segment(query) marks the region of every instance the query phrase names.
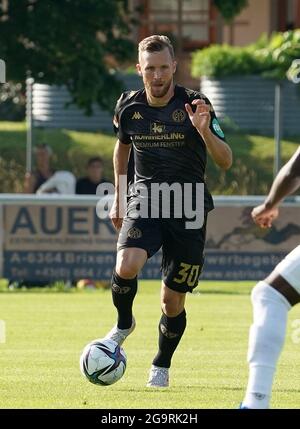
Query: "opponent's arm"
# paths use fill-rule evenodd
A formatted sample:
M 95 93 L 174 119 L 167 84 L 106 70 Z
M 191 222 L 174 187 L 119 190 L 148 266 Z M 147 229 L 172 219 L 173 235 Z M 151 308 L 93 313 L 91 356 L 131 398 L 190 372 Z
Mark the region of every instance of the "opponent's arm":
M 124 196 L 120 194 L 120 175 L 127 176 L 128 160 L 131 148 L 131 144 L 124 144 L 118 139 L 114 149 L 113 160 L 114 169 L 115 187 L 115 193 L 114 202 L 110 212 L 110 217 L 115 228 L 118 230 L 121 228 L 122 222 L 123 220 L 120 213 L 121 208 L 119 203 L 122 203 Z
M 252 217 L 255 223 L 262 227 L 262 228 L 271 227 L 273 220 L 278 217 L 278 205 L 284 198 L 297 190 L 300 186 L 300 146 L 292 157 L 280 170 L 273 183 L 270 191 L 264 203 L 254 208 L 252 212 Z
M 292 157 L 281 169 L 275 179 L 270 190 L 269 194 L 266 199 L 265 204 L 267 208 L 272 208 L 278 205 L 283 198 L 293 193 L 299 188 L 300 184 L 300 146 Z
M 208 151 L 215 163 L 221 168 L 226 170 L 230 168 L 232 164 L 232 152 L 229 146 L 210 131 L 210 125 L 211 118 L 210 111 L 210 105 L 206 104 L 203 99 L 196 99 L 191 102 L 197 106 L 195 112 L 194 112 L 189 104 L 186 104 L 185 107 L 189 115 L 190 120 L 201 136 L 205 143 Z

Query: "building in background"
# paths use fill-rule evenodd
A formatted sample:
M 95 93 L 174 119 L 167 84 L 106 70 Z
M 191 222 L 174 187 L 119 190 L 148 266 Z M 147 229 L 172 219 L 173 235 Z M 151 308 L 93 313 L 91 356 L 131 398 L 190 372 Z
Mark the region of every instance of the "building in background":
M 263 33 L 270 34 L 275 31 L 284 31 L 288 29 L 300 28 L 300 0 L 248 0 L 248 4 L 229 26 L 225 21 L 212 0 L 128 0 L 128 8 L 134 13 L 136 24 L 132 28 L 132 39 L 137 43 L 144 38 L 153 34 L 165 34 L 170 38 L 174 45 L 178 62 L 176 77 L 177 82 L 187 87 L 199 90 L 200 83 L 198 79 L 192 78 L 190 73 L 191 53 L 199 49 L 207 47 L 212 44 L 217 44 L 225 43 L 236 46 L 245 46 L 258 40 Z M 63 128 L 94 131 L 100 129 L 111 133 L 112 127 L 110 113 L 94 105 L 94 114 L 88 117 L 76 106 L 72 104 L 66 109 L 66 103 L 71 102 L 70 93 L 64 88 L 35 83 L 33 87 L 33 124 L 37 127 Z M 136 90 L 143 86 L 141 79 L 136 73 L 130 74 L 125 72 L 123 76 L 125 90 Z M 269 98 L 263 100 L 266 112 L 264 118 L 268 115 L 268 130 L 273 130 L 273 86 L 269 91 Z M 286 100 L 291 109 L 293 104 Z M 249 120 L 245 126 L 250 129 Z M 287 125 L 289 129 L 294 131 L 293 127 Z M 214 106 L 218 106 L 218 102 L 214 102 Z M 258 124 L 256 118 L 253 123 Z
M 227 43 L 232 45 L 241 46 L 254 42 L 264 33 L 270 34 L 274 31 L 284 31 L 288 29 L 300 28 L 300 0 L 248 0 L 248 5 L 233 21 L 230 26 L 226 24 L 215 6 L 213 0 L 129 0 L 130 7 L 133 11 L 136 7 L 140 10 L 136 17 L 139 24 L 133 31 L 133 36 L 136 42 L 152 34 L 167 34 L 174 44 L 179 64 L 177 80 L 187 86 L 199 89 L 199 81 L 191 78 L 189 69 L 190 65 L 190 55 L 192 51 L 217 43 Z

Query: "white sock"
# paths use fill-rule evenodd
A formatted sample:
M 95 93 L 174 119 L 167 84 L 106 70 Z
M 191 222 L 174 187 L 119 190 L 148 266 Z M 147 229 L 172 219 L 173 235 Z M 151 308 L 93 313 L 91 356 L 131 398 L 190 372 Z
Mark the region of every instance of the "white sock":
M 287 321 L 287 315 L 291 306 L 284 296 L 266 283 L 261 280 L 254 288 L 251 295 L 253 308 L 253 323 L 250 329 L 248 351 L 249 377 L 247 389 L 245 397 L 243 401 L 243 406 L 254 409 L 263 409 L 268 408 L 271 396 L 274 375 L 276 370 L 276 365 L 284 343 Z

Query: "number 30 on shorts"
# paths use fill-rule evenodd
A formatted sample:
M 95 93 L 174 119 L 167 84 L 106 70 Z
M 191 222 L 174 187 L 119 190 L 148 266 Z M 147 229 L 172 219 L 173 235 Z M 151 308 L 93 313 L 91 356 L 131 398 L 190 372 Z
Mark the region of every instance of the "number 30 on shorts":
M 180 263 L 180 268 L 182 268 L 178 273 L 179 278 L 175 277 L 174 277 L 173 281 L 179 284 L 186 282 L 186 284 L 190 287 L 194 287 L 196 284 L 198 280 L 200 268 L 200 265 L 192 265 L 185 263 L 181 262 L 183 263 Z

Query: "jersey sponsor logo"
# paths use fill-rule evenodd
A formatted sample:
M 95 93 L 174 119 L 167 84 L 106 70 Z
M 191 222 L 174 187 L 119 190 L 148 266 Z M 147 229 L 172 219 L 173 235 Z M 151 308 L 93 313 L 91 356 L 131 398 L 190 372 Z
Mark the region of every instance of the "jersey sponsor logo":
M 165 132 L 165 125 L 163 124 L 154 122 L 150 124 L 150 132 L 153 134 L 161 133 Z
M 131 289 L 130 287 L 121 287 L 114 283 L 113 282 L 112 287 L 113 291 L 116 293 L 120 294 L 124 294 L 128 293 Z
M 134 135 L 133 138 L 134 141 L 142 141 L 140 140 L 148 141 L 167 140 L 184 140 L 185 136 L 184 133 L 174 132 L 173 133 L 155 134 L 156 135 L 148 134 L 150 135 L 138 134 Z
M 134 112 L 134 113 L 131 118 L 131 119 L 140 120 L 138 119 L 143 119 L 142 114 L 141 116 L 140 112 Z
M 142 236 L 142 232 L 139 228 L 133 227 L 129 229 L 127 234 L 128 238 L 135 239 L 141 238 Z
M 217 119 L 215 117 L 212 122 L 212 126 L 217 135 L 223 138 L 224 138 L 225 135 L 224 134 L 221 128 Z
M 176 109 L 172 114 L 172 118 L 174 122 L 180 123 L 185 121 L 186 117 L 186 112 L 184 110 L 180 109 Z
M 154 142 L 135 142 L 134 144 L 137 149 L 154 148 L 171 148 L 169 149 L 177 148 L 181 148 L 185 146 L 185 142 L 183 141 L 170 141 L 172 142 L 164 141 L 156 141 Z

